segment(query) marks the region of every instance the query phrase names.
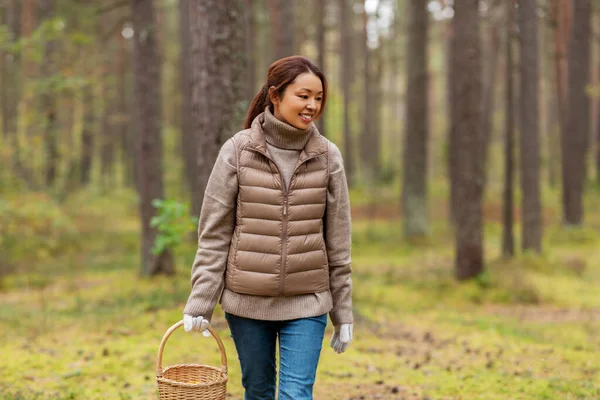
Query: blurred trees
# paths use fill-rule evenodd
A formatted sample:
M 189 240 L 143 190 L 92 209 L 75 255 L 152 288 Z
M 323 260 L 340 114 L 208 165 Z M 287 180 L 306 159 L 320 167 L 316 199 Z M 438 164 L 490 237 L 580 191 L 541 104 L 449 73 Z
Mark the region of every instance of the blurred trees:
M 376 218 L 390 209 L 402 218 L 405 237 L 423 236 L 440 226 L 440 209 L 448 203 L 448 220 L 456 239 L 456 274 L 463 279 L 483 271 L 483 222 L 496 215 L 483 207 L 484 194 L 489 194 L 494 209 L 501 210 L 504 235 L 503 254 L 515 254 L 513 231 L 519 225 L 522 250 L 542 251 L 544 235 L 542 192 L 562 203 L 564 225 L 585 225 L 583 195 L 600 175 L 600 168 L 592 168 L 588 154 L 596 155 L 595 165 L 600 165 L 598 79 L 597 60 L 600 49 L 595 43 L 592 27 L 600 8 L 589 0 L 339 0 L 300 2 L 296 0 L 146 0 L 85 2 L 80 0 L 6 0 L 0 3 L 0 116 L 2 164 L 0 191 L 44 191 L 60 202 L 81 189 L 104 195 L 119 187 L 139 193 L 143 236 L 143 270 L 148 274 L 172 271 L 170 261 L 152 257 L 149 252 L 154 232 L 147 225 L 154 212 L 151 201 L 162 197 L 184 199 L 195 216 L 200 210 L 205 185 L 221 144 L 241 128 L 242 118 L 273 60 L 293 54 L 306 55 L 325 70 L 329 83 L 328 107 L 318 127 L 341 148 L 358 210 Z M 428 187 L 445 200 L 442 207 L 429 200 Z M 393 192 L 395 200 L 380 195 Z

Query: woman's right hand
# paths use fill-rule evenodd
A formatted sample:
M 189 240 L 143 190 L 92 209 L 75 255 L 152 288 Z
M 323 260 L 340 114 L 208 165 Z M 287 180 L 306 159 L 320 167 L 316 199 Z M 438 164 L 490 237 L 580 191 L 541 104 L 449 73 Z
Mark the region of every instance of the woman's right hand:
M 210 322 L 202 316 L 194 317 L 185 313 L 183 318 L 184 326 L 184 332 L 202 332 L 203 336 L 208 337 L 210 336 L 210 332 L 207 330 L 210 326 Z

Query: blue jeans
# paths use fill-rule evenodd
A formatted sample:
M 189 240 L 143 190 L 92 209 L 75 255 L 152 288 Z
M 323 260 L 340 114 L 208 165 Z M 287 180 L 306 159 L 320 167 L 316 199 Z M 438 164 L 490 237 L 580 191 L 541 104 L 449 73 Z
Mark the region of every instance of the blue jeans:
M 309 400 L 313 398 L 312 393 L 327 320 L 327 314 L 315 317 L 281 321 L 265 321 L 245 318 L 226 313 L 225 317 L 228 322 L 237 351 L 241 366 L 242 376 L 242 383 L 245 390 L 244 400 L 274 400 L 276 388 L 276 342 L 279 337 L 280 368 L 279 375 L 279 400 Z

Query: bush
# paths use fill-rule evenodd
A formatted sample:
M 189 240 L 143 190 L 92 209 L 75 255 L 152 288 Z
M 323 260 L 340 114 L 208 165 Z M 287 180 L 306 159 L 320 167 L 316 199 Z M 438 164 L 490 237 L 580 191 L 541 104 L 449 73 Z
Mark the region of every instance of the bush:
M 64 252 L 78 248 L 78 232 L 74 223 L 48 195 L 42 193 L 24 194 L 12 200 L 0 200 L 0 246 L 6 263 L 16 265 L 28 265 L 54 257 Z
M 180 244 L 183 236 L 188 234 L 197 228 L 197 217 L 189 217 L 187 206 L 174 200 L 166 200 L 156 199 L 151 203 L 157 210 L 157 215 L 151 219 L 150 225 L 158 230 L 157 236 L 152 250 L 154 254 L 158 255 L 169 249 L 173 249 Z

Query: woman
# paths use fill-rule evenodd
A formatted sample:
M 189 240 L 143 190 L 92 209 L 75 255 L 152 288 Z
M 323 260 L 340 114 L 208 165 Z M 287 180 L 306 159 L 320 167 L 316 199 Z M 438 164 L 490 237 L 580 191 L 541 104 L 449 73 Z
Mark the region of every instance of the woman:
M 326 78 L 308 58 L 293 56 L 276 61 L 269 68 L 266 83 L 251 103 L 243 130 L 225 143 L 220 151 L 207 185 L 199 221 L 199 244 L 191 275 L 192 290 L 184 310 L 184 327 L 186 331 L 206 331 L 218 300 L 225 313 L 240 360 L 246 400 L 275 399 L 276 381 L 276 342 L 278 338 L 280 356 L 279 399 L 311 399 L 328 313 L 335 328 L 329 345 L 338 353 L 344 352 L 351 341 L 353 320 L 350 245 L 351 226 L 349 196 L 340 150 L 319 133 L 313 122 L 323 113 L 327 95 Z

